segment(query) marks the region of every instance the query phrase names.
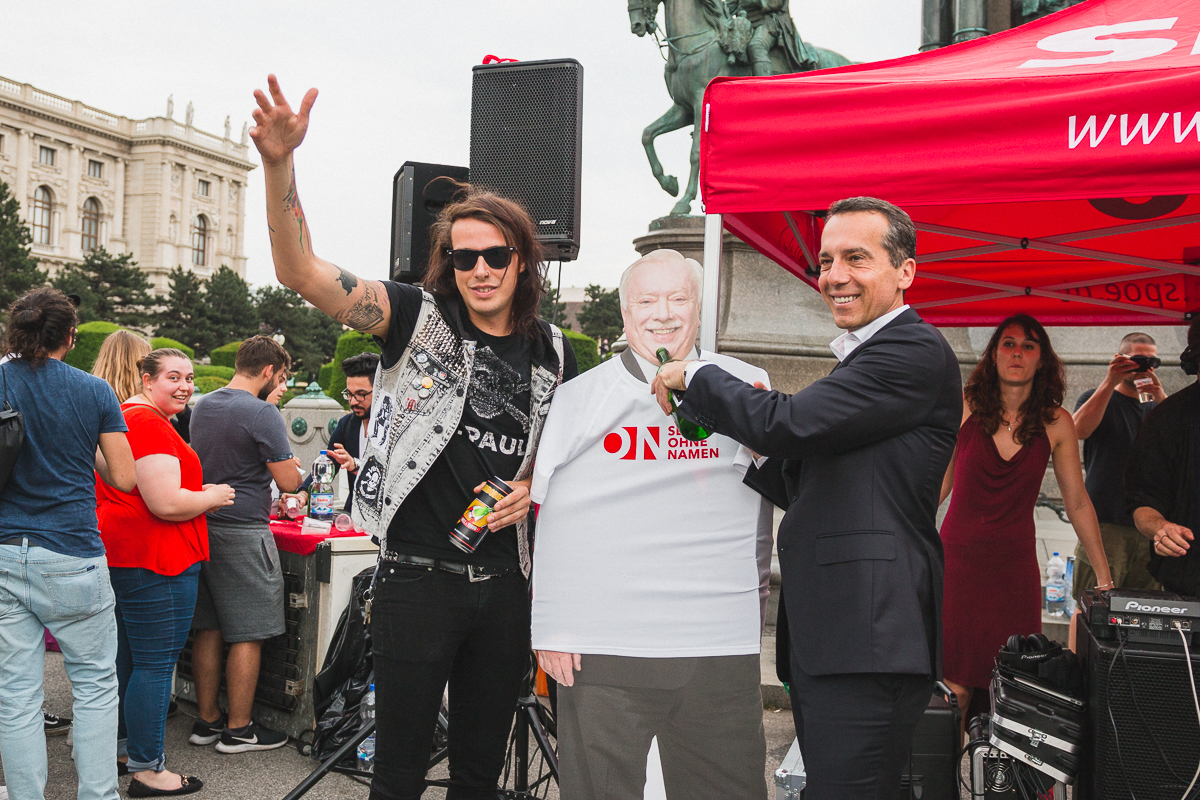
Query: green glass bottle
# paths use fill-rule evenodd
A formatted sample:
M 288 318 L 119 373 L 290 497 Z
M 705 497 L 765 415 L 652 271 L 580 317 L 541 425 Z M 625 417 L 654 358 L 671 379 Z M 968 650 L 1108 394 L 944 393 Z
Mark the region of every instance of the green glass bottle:
M 676 394 L 673 390 L 668 392 L 671 403 L 671 414 L 680 435 L 691 441 L 702 441 L 711 436 L 712 432 L 693 422 L 682 417 L 678 411 Z M 660 365 L 659 369 L 673 360 L 665 348 L 659 348 L 656 352 Z

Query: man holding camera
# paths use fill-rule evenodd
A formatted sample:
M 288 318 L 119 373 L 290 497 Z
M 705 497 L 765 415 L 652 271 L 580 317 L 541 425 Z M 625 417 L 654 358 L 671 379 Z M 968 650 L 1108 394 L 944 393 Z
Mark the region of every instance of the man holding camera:
M 1161 364 L 1155 340 L 1146 333 L 1134 332 L 1123 337 L 1103 380 L 1097 388 L 1083 393 L 1078 400 L 1073 417 L 1078 435 L 1084 442 L 1085 484 L 1098 518 L 1104 547 L 1115 588 L 1161 589 L 1160 585 L 1148 571 L 1151 549 L 1150 542 L 1138 532 L 1124 502 L 1126 467 L 1134 440 L 1147 414 L 1167 396 L 1154 370 Z M 1077 602 L 1083 592 L 1097 584 L 1097 576 L 1082 545 L 1076 545 L 1076 561 L 1072 591 Z

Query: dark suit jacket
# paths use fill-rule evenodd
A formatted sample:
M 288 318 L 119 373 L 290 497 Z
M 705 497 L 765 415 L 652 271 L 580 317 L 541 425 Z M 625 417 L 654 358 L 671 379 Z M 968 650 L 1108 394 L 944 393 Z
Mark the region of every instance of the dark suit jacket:
M 362 421 L 356 417 L 352 412 L 340 418 L 327 443 L 327 450 L 332 450 L 335 444 L 342 444 L 346 451 L 357 460 L 359 459 L 359 438 Z M 348 492 L 343 511 L 349 513 L 351 508 L 354 494 L 354 483 L 357 477 L 357 472 L 349 472 L 347 478 Z M 312 482 L 311 471 L 298 490 L 309 492 Z M 335 475 L 338 468 L 336 461 L 334 463 Z
M 961 379 L 955 354 L 940 333 L 909 308 L 857 348 L 825 378 L 794 395 L 756 389 L 713 366 L 696 371 L 679 409 L 687 418 L 729 436 L 770 459 L 758 470 L 751 470 L 745 481 L 786 511 L 777 537 L 793 662 L 810 675 L 857 673 L 941 674 L 941 608 L 944 556 L 935 520 L 941 483 L 955 445 L 962 412 Z

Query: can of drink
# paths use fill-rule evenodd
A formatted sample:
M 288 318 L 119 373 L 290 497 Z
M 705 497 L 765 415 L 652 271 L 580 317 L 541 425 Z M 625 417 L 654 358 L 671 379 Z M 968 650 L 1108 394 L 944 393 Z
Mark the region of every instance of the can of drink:
M 451 532 L 449 537 L 452 544 L 467 553 L 474 552 L 488 532 L 486 519 L 498 501 L 509 495 L 513 490 L 508 484 L 497 478 L 486 481 Z

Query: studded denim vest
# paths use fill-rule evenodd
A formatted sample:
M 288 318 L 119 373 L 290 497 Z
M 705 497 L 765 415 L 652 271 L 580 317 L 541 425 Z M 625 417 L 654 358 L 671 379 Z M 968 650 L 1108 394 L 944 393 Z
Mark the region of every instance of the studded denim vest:
M 456 320 L 448 320 L 433 297 L 426 291 L 412 337 L 400 359 L 386 370 L 381 361 L 374 380 L 374 395 L 366 445 L 356 483 L 352 516 L 356 525 L 379 538 L 382 551 L 387 549 L 386 534 L 393 515 L 450 441 L 461 420 L 476 353 L 476 343 L 465 338 Z M 555 388 L 561 383 L 564 359 L 562 332 L 557 327 L 543 323 L 558 360 L 557 373 L 535 358 L 530 371 L 531 420 L 527 449 L 515 480 L 525 480 L 533 474 L 534 457 Z M 522 574 L 530 576 L 530 528 L 531 515 L 517 524 L 518 550 Z

